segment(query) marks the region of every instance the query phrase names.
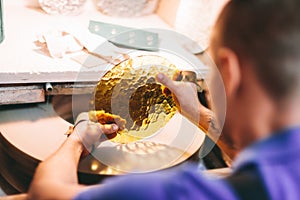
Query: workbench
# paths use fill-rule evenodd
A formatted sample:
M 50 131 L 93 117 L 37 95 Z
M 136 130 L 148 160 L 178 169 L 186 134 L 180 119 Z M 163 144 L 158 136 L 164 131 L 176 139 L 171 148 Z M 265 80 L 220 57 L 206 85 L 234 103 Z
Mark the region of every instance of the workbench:
M 47 14 L 39 7 L 29 1 L 15 0 L 3 1 L 4 40 L 0 45 L 0 105 L 11 104 L 41 102 L 45 102 L 45 95 L 50 94 L 72 94 L 72 83 L 75 82 L 82 65 L 67 57 L 60 59 L 55 59 L 49 56 L 48 52 L 44 52 L 35 45 L 38 35 L 53 30 L 57 30 L 69 24 L 74 24 L 87 29 L 90 20 L 101 21 L 136 28 L 155 28 L 172 30 L 172 27 L 162 20 L 159 15 L 155 14 L 136 18 L 120 18 L 107 16 L 103 14 L 98 10 L 92 1 L 87 1 L 82 13 L 76 16 L 54 16 Z M 45 83 L 51 83 L 54 88 L 50 91 L 45 91 Z M 91 76 L 97 72 L 90 70 L 89 73 Z M 86 83 L 89 89 L 91 83 Z M 80 89 L 85 88 L 84 82 L 83 85 Z M 92 80 L 86 80 L 85 82 L 89 82 Z

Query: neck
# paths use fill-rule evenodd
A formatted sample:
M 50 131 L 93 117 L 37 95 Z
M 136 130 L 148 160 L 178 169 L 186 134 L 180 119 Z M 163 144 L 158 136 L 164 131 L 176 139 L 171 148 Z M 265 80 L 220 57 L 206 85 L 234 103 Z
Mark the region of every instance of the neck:
M 274 112 L 277 117 L 274 117 L 272 125 L 273 132 L 291 127 L 300 126 L 300 109 L 299 102 L 300 102 L 299 98 L 293 98 L 295 99 L 290 99 L 283 102 L 279 105 L 276 111 L 276 113 Z
M 258 102 L 260 105 L 255 108 L 252 107 L 253 117 L 248 119 L 241 132 L 245 136 L 240 138 L 239 145 L 241 149 L 246 147 L 252 144 L 253 142 L 261 140 L 271 136 L 276 132 L 282 130 L 286 129 L 290 127 L 300 126 L 300 108 L 298 104 L 299 100 L 292 100 L 294 101 L 289 100 L 284 103 L 272 103 L 269 101 L 262 101 Z

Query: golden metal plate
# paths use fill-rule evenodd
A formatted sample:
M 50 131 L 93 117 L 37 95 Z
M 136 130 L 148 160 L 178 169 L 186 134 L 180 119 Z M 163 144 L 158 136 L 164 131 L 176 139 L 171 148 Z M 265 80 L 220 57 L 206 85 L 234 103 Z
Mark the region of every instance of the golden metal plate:
M 163 73 L 172 78 L 177 71 L 176 66 L 169 62 L 166 58 L 155 55 L 144 55 L 128 59 L 115 66 L 103 76 L 96 86 L 93 98 L 90 103 L 90 110 L 89 115 L 91 120 L 96 122 L 105 123 L 114 123 L 118 124 L 120 128 L 117 133 L 110 141 L 120 143 L 126 143 L 136 141 L 150 136 L 154 134 L 160 129 L 165 126 L 167 122 L 171 119 L 177 110 L 174 100 L 169 90 L 155 81 L 155 76 L 159 73 Z
M 108 140 L 102 140 L 95 144 L 95 148 L 92 152 L 93 159 L 87 159 L 81 162 L 81 167 L 87 172 L 101 175 L 106 166 L 108 166 L 109 173 L 137 173 L 154 171 L 174 166 L 184 161 L 197 151 L 204 141 L 205 135 L 200 129 L 178 112 L 175 102 L 169 90 L 154 80 L 158 73 L 163 73 L 171 78 L 175 78 L 179 70 L 186 70 L 192 67 L 190 63 L 183 58 L 175 54 L 168 52 L 161 51 L 159 52 L 129 52 L 130 59 L 125 60 L 113 67 L 100 78 L 90 99 L 89 108 L 90 120 L 102 123 L 117 123 L 121 128 L 116 135 Z M 82 107 L 86 107 L 83 103 Z

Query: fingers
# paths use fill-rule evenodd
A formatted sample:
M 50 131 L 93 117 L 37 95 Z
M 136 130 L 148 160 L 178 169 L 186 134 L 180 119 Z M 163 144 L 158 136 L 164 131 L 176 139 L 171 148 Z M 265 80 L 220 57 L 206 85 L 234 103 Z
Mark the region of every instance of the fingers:
M 76 120 L 76 123 L 74 127 L 74 132 L 75 130 L 76 134 L 71 134 L 70 136 L 71 138 L 75 138 L 76 140 L 80 140 L 86 149 L 90 150 L 93 144 L 97 142 L 101 142 L 105 140 L 114 138 L 117 134 L 118 129 L 119 131 L 119 126 L 115 124 L 102 124 L 95 122 L 89 121 L 89 118 L 88 113 L 82 113 L 80 114 L 79 114 Z
M 76 120 L 75 124 L 82 121 L 88 121 L 84 124 L 88 123 L 88 127 L 89 131 L 94 132 L 92 133 L 97 133 L 111 134 L 116 132 L 119 128 L 117 124 L 104 124 L 96 123 L 89 121 L 89 116 L 87 112 L 83 112 L 79 114 Z
M 115 124 L 107 124 L 103 125 L 99 123 L 89 122 L 87 125 L 85 130 L 81 130 L 81 132 L 79 132 L 79 134 L 83 144 L 86 146 L 84 147 L 89 147 L 93 144 L 98 141 L 102 138 L 102 136 L 106 135 L 106 137 L 110 139 L 116 136 L 116 131 L 118 130 L 118 126 Z
M 103 124 L 105 125 L 100 124 L 101 129 L 104 134 L 111 134 L 116 132 L 119 128 L 116 124 Z
M 99 135 L 104 134 L 109 135 L 115 133 L 116 133 L 116 131 L 120 128 L 115 124 L 103 124 L 91 122 L 89 122 L 88 125 L 88 129 L 87 129 L 89 134 Z
M 175 91 L 177 86 L 176 85 L 173 80 L 166 76 L 165 74 L 161 73 L 156 76 L 156 80 L 167 87 L 168 88 L 173 92 Z

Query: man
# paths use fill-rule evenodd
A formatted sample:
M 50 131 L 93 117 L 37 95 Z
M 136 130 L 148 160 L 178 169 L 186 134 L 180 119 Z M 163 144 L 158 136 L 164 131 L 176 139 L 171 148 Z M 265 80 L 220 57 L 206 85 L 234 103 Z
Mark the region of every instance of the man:
M 77 127 L 79 134 L 72 134 L 57 152 L 38 167 L 29 192 L 29 197 L 36 199 L 54 198 L 59 199 L 186 199 L 300 199 L 299 185 L 300 181 L 300 159 L 298 155 L 300 151 L 300 57 L 300 6 L 299 0 L 232 0 L 227 4 L 219 17 L 213 32 L 210 49 L 213 58 L 217 65 L 224 82 L 227 104 L 227 111 L 222 138 L 226 143 L 230 143 L 243 150 L 234 162 L 233 174 L 224 179 L 207 179 L 192 166 L 162 172 L 139 175 L 130 175 L 110 180 L 101 186 L 86 187 L 78 185 L 76 171 L 79 158 L 84 148 L 81 139 L 88 148 L 99 135 L 85 131 L 85 122 L 79 123 Z M 182 113 L 191 118 L 198 115 L 201 119 L 208 111 L 192 98 L 187 90 L 194 91 L 192 85 L 172 81 L 160 73 L 156 79 L 168 87 L 175 95 L 181 105 Z M 90 128 L 109 134 L 115 131 L 115 125 L 105 125 L 93 124 Z

